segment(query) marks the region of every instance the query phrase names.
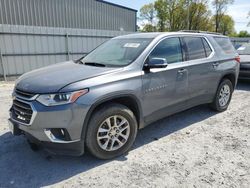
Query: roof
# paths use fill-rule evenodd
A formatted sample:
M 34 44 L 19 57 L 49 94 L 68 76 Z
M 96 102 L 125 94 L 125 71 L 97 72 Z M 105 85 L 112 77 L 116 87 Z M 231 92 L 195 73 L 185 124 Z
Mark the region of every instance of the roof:
M 107 1 L 101 0 L 96 0 L 96 1 L 107 4 L 121 8 L 129 10 L 136 12 L 138 11 L 138 10 L 127 7 L 113 3 Z
M 116 38 L 155 38 L 159 36 L 163 36 L 162 37 L 170 35 L 185 35 L 189 36 L 187 35 L 198 36 L 205 36 L 207 35 L 219 37 L 227 37 L 223 35 L 219 35 L 211 33 L 200 33 L 184 32 L 148 32 L 142 33 L 136 32 L 138 33 L 127 34 L 129 35 L 123 35 Z
M 120 36 L 116 37 L 117 38 L 154 38 L 165 33 L 161 32 L 147 32 L 143 33 L 137 32 L 138 33 L 134 33 Z

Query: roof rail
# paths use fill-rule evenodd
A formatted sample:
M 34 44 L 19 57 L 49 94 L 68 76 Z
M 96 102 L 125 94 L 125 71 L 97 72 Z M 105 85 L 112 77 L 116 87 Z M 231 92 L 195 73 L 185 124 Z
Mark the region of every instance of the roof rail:
M 197 33 L 211 34 L 218 35 L 223 35 L 220 33 L 207 31 L 193 30 L 181 30 L 178 32 L 184 32 Z

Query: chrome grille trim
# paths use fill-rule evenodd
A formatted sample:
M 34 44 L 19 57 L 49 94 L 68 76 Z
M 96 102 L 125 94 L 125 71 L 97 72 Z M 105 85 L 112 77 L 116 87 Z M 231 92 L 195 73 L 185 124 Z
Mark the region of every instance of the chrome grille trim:
M 35 100 L 38 96 L 38 94 L 36 94 L 25 92 L 16 88 L 13 93 L 14 94 L 12 94 L 14 98 L 18 98 L 24 100 L 30 101 Z
M 14 101 L 13 99 L 13 104 L 11 108 L 10 113 L 11 120 L 12 120 L 17 123 L 22 125 L 29 126 L 33 123 L 34 119 L 37 114 L 37 112 L 32 104 L 32 103 L 22 100 L 18 98 L 17 97 Z M 28 116 L 32 115 L 31 116 L 29 119 L 29 123 L 26 123 L 19 120 L 15 118 L 14 118 L 12 113 L 19 113 L 19 112 L 21 113 L 22 112 L 21 116 Z M 17 103 L 19 102 L 24 103 L 30 106 L 30 108 L 29 108 L 25 106 L 21 106 L 21 105 Z M 20 109 L 17 108 L 21 108 L 26 110 L 28 111 L 23 111 Z M 13 110 L 11 109 L 16 108 Z M 18 102 L 15 102 L 16 101 Z M 15 111 L 16 110 L 18 111 Z M 32 112 L 29 112 L 30 111 Z

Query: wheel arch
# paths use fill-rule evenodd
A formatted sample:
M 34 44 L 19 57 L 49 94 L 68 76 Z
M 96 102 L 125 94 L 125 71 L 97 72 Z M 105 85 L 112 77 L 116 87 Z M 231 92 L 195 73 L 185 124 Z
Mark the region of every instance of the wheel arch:
M 227 72 L 229 73 L 225 73 L 221 78 L 219 84 L 220 84 L 223 79 L 229 79 L 232 83 L 234 89 L 235 89 L 237 82 L 236 73 L 232 72 Z
M 131 94 L 118 94 L 120 95 L 108 96 L 110 97 L 105 97 L 97 101 L 92 105 L 91 106 L 87 113 L 85 118 L 84 121 L 82 129 L 81 138 L 83 140 L 85 140 L 88 126 L 90 120 L 93 114 L 99 109 L 106 104 L 112 103 L 116 103 L 121 104 L 129 108 L 134 114 L 136 118 L 138 125 L 138 129 L 142 127 L 143 127 L 144 122 L 142 117 L 142 110 L 139 99 L 135 96 Z

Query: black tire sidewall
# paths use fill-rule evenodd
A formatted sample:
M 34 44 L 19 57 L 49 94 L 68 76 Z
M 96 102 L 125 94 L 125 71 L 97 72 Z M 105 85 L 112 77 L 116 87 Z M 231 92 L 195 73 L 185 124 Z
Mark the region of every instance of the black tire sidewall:
M 137 122 L 135 117 L 131 110 L 129 110 L 126 106 L 118 104 L 112 104 L 107 106 L 106 106 L 95 112 L 91 118 L 87 131 L 86 142 L 87 147 L 90 152 L 96 157 L 102 159 L 110 159 L 118 156 L 121 155 L 129 150 L 132 146 L 134 142 L 137 132 Z M 106 151 L 102 149 L 99 145 L 97 141 L 97 132 L 99 127 L 104 120 L 109 117 L 114 115 L 120 115 L 127 119 L 129 123 L 130 129 L 130 134 L 128 139 L 126 143 L 120 148 L 114 151 Z
M 230 103 L 232 97 L 233 91 L 233 86 L 231 81 L 227 79 L 224 79 L 220 84 L 217 91 L 215 101 L 214 100 L 215 104 L 216 110 L 221 111 L 221 112 L 226 110 L 228 107 Z M 219 102 L 220 92 L 222 88 L 224 85 L 228 85 L 230 89 L 230 97 L 226 105 L 224 106 L 220 106 Z

